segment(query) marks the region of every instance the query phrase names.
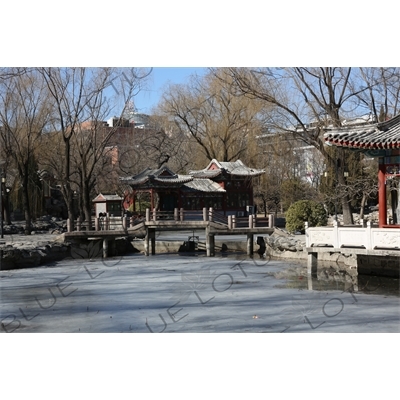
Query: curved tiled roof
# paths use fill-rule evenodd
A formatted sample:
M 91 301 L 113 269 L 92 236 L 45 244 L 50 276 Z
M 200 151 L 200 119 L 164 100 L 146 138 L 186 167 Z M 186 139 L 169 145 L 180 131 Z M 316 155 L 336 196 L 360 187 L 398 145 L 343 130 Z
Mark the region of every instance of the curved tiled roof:
M 209 179 L 205 178 L 199 179 L 195 178 L 191 181 L 186 183 L 182 186 L 182 190 L 186 192 L 195 192 L 199 191 L 204 192 L 214 193 L 219 192 L 217 193 L 222 193 L 226 192 L 226 190 L 222 188 L 219 184 Z
M 343 147 L 362 149 L 368 150 L 371 149 L 396 149 L 400 148 L 400 115 L 399 115 L 385 122 L 370 124 L 355 125 L 350 127 L 346 127 L 327 129 L 324 135 L 324 139 L 327 144 Z
M 215 169 L 213 170 L 205 170 L 189 171 L 190 174 L 195 178 L 204 178 L 204 179 L 217 177 L 217 176 L 221 174 L 221 169 Z
M 158 169 L 153 169 L 147 168 L 137 175 L 130 177 L 121 177 L 120 180 L 132 186 L 135 186 L 147 184 L 165 184 L 163 183 L 172 184 L 181 184 L 193 180 L 193 177 L 189 175 L 179 175 L 173 172 L 168 168 L 168 167 L 164 166 Z
M 186 190 L 194 190 L 206 192 L 224 192 L 225 190 L 216 183 L 211 180 L 223 173 L 231 174 L 235 176 L 252 177 L 265 173 L 265 170 L 259 170 L 247 167 L 239 160 L 232 162 L 218 162 L 214 158 L 204 170 L 190 171 L 188 175 L 179 175 L 170 170 L 166 165 L 156 169 L 147 168 L 135 176 L 125 177 L 120 177 L 121 182 L 128 185 L 133 188 L 147 188 L 164 187 L 170 185 L 173 187 L 179 187 L 186 183 Z
M 189 174 L 197 178 L 212 178 L 217 176 L 224 171 L 231 175 L 240 176 L 249 176 L 253 177 L 265 173 L 265 171 L 246 167 L 240 159 L 234 162 L 220 162 L 215 159 L 213 159 L 206 168 L 201 170 L 189 171 Z M 214 164 L 217 168 L 213 169 L 209 169 Z
M 154 180 L 155 182 L 164 183 L 183 183 L 188 182 L 193 180 L 193 177 L 189 175 L 177 175 L 173 177 L 155 177 Z

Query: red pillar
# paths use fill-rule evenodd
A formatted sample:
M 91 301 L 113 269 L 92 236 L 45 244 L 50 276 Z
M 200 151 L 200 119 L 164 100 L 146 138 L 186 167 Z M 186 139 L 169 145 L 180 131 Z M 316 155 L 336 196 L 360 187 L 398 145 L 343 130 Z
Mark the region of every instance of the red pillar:
M 384 163 L 384 159 L 380 157 L 379 162 L 378 184 L 379 190 L 379 227 L 381 228 L 387 224 L 387 209 L 386 186 L 386 166 Z

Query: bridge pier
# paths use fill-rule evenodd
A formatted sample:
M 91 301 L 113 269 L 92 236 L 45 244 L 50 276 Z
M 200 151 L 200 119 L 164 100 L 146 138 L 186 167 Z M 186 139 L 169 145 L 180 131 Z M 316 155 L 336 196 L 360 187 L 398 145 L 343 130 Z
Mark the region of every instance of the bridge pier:
M 208 226 L 206 229 L 206 255 L 207 257 L 211 257 L 215 256 L 215 235 L 211 233 L 210 234 L 210 229 Z
M 308 275 L 310 275 L 317 270 L 318 260 L 318 253 L 316 252 L 308 252 L 307 259 L 307 271 Z
M 108 238 L 103 238 L 103 258 L 107 258 L 108 256 Z
M 253 233 L 249 233 L 251 234 L 247 234 L 247 255 L 252 256 L 254 253 L 254 237 Z
M 155 229 L 150 228 L 146 228 L 146 233 L 144 247 L 146 257 L 147 256 L 149 256 L 150 252 L 150 245 L 151 247 L 151 254 L 154 255 L 155 255 L 155 238 L 156 240 L 155 233 Z
M 113 255 L 112 256 L 116 254 L 116 242 L 114 238 L 103 238 L 103 258 L 108 258 L 109 254 Z

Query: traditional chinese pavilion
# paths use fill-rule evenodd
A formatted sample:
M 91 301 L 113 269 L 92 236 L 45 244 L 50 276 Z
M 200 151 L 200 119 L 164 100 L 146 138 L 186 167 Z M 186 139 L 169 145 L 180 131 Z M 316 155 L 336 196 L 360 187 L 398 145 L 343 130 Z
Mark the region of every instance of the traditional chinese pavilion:
M 394 223 L 388 226 L 387 217 L 387 192 L 386 183 L 388 178 L 397 180 L 397 187 L 399 187 L 400 179 L 400 115 L 399 115 L 387 121 L 373 124 L 356 125 L 332 129 L 327 129 L 324 136 L 325 142 L 329 145 L 347 148 L 352 150 L 361 151 L 370 157 L 379 158 L 379 170 L 378 174 L 379 188 L 379 227 L 395 227 L 400 228 L 399 222 L 400 218 L 400 208 L 398 198 L 398 194 L 394 199 L 396 200 L 394 205 L 392 199 L 392 205 L 396 212 L 393 219 Z
M 165 165 L 158 169 L 147 168 L 136 176 L 120 178 L 121 182 L 129 186 L 131 190 L 124 198 L 124 209 L 135 209 L 138 193 L 149 193 L 150 207 L 162 211 L 171 211 L 175 208 L 182 208 L 188 210 L 200 210 L 211 207 L 227 215 L 244 216 L 249 206 L 253 206 L 253 178 L 264 173 L 265 171 L 247 167 L 239 160 L 232 162 L 220 162 L 214 159 L 204 169 L 191 171 L 186 175 L 176 174 Z

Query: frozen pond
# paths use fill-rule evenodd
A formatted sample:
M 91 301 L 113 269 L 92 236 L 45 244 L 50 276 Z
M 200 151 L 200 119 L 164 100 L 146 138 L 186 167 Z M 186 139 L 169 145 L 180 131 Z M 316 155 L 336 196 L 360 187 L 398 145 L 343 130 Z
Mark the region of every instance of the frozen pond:
M 292 332 L 359 332 L 400 332 L 400 313 L 399 280 L 359 276 L 355 277 L 342 276 L 329 267 L 318 272 L 318 277 L 307 277 L 305 265 L 298 263 L 252 259 L 244 255 L 238 256 L 207 258 L 203 256 L 180 256 L 176 254 L 163 254 L 147 257 L 139 254 L 104 260 L 66 260 L 42 267 L 20 270 L 0 271 L 0 306 L 1 332 L 140 332 L 144 333 L 155 332 L 263 332 L 267 333 Z

